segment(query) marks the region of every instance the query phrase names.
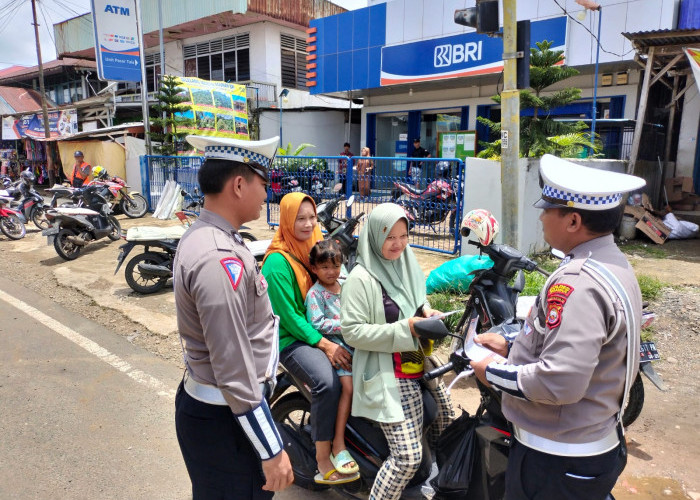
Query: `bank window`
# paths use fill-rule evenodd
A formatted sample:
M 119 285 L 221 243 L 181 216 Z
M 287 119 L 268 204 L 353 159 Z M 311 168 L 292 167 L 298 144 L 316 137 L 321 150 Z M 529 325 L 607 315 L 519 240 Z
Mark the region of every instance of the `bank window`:
M 149 54 L 145 56 L 145 64 L 147 88 L 147 92 L 154 92 L 158 90 L 160 81 L 161 65 L 160 53 L 155 53 L 153 54 Z
M 421 114 L 421 146 L 428 150 L 432 157 L 438 157 L 437 146 L 437 141 L 438 133 L 443 132 L 447 132 L 460 130 L 461 118 L 461 110 L 448 109 L 436 110 L 423 111 Z
M 188 46 L 184 46 L 183 51 L 185 76 L 196 77 L 207 80 L 233 82 L 250 81 L 249 34 L 245 33 L 227 38 L 210 41 Z
M 306 89 L 306 42 L 304 39 L 285 34 L 281 34 L 281 64 L 282 86 L 289 88 Z

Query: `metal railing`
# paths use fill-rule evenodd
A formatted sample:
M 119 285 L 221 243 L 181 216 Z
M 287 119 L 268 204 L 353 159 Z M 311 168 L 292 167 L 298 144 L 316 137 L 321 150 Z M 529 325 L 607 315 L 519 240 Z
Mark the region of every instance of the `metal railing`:
M 295 190 L 309 194 L 317 203 L 342 196 L 346 199 L 354 195 L 356 201 L 341 216 L 353 216 L 363 212 L 367 215 L 379 203 L 394 202 L 403 206 L 410 220 L 409 243 L 414 247 L 450 254 L 460 252 L 461 240 L 457 230 L 462 217 L 465 176 L 465 164 L 459 159 L 439 159 L 420 158 L 317 156 L 277 156 L 269 174 L 270 178 L 267 201 L 267 223 L 271 226 L 279 225 L 279 202 L 284 195 Z M 197 174 L 204 157 L 194 156 L 141 156 L 142 187 L 152 211 L 157 204 L 167 180 L 172 180 L 180 184 L 185 191 L 192 192 L 198 187 Z M 363 160 L 373 163 L 373 168 L 368 175 L 363 175 L 365 166 Z M 409 171 L 410 167 L 417 167 L 421 170 Z

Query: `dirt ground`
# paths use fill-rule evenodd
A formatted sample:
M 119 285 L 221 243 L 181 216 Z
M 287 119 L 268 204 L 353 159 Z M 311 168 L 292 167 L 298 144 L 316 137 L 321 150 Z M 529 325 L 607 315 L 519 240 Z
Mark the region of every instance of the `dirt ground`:
M 695 447 L 700 440 L 700 406 L 698 374 L 700 370 L 700 239 L 683 241 L 671 241 L 659 248 L 648 241 L 635 241 L 630 259 L 638 273 L 656 277 L 668 285 L 650 307 L 657 313 L 654 339 L 663 359 L 654 365 L 668 386 L 668 391 L 660 392 L 645 378 L 646 401 L 641 416 L 627 431 L 629 446 L 629 463 L 614 492 L 617 499 L 687 498 L 700 499 L 700 458 Z M 136 344 L 180 366 L 182 361 L 175 320 L 174 300 L 171 286 L 153 295 L 143 296 L 132 291 L 124 281 L 123 268 L 114 275 L 120 243 L 107 240 L 89 245 L 77 260 L 70 262 L 63 261 L 35 228 L 30 225 L 26 238 L 13 242 L 0 235 L 0 273 L 76 312 L 102 324 Z M 478 396 L 470 381 L 459 381 L 453 392 L 454 401 L 472 412 L 476 408 Z M 451 256 L 417 250 L 418 259 L 426 274 Z M 178 221 L 160 221 L 149 217 L 133 220 L 118 216 L 124 229 L 137 225 L 175 225 Z M 248 225 L 259 239 L 271 238 L 274 233 L 266 223 L 262 220 Z M 664 250 L 664 255 L 651 255 L 648 248 Z

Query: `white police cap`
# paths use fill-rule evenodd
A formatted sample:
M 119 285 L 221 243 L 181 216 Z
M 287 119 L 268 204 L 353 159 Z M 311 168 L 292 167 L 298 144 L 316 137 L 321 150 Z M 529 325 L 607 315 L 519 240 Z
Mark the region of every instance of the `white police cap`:
M 185 138 L 193 147 L 204 152 L 205 158 L 219 159 L 235 161 L 247 164 L 255 172 L 268 181 L 267 171 L 272 165 L 277 149 L 279 138 L 275 137 L 265 140 L 255 141 L 209 136 L 189 135 Z
M 596 211 L 611 209 L 620 205 L 623 198 L 623 194 L 638 190 L 646 184 L 645 180 L 635 176 L 586 167 L 561 159 L 552 155 L 544 155 L 540 162 L 540 184 L 542 188 L 541 199 L 534 204 L 534 208 L 561 208 L 565 207 Z

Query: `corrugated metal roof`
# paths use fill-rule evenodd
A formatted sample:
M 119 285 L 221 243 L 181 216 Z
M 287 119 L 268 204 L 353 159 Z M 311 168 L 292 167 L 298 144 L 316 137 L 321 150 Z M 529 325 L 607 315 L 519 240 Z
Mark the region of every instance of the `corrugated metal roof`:
M 0 98 L 6 104 L 2 106 L 0 114 L 7 115 L 34 112 L 41 109 L 41 97 L 40 93 L 32 89 L 27 89 L 14 87 L 0 86 Z
M 95 69 L 97 65 L 95 61 L 81 59 L 67 58 L 59 60 L 55 60 L 43 63 L 44 75 L 51 74 L 60 71 L 66 67 L 73 67 Z M 14 81 L 22 79 L 25 77 L 31 77 L 38 74 L 39 70 L 38 65 L 31 67 L 18 67 L 19 69 L 9 73 L 0 75 L 0 82 L 7 81 Z
M 679 45 L 695 45 L 700 43 L 700 30 L 696 29 L 679 29 L 675 30 L 668 29 L 664 30 L 659 30 L 629 33 L 622 33 L 626 38 L 633 42 L 636 47 L 641 48 L 654 46 Z
M 248 0 L 248 10 L 257 13 L 265 15 L 275 19 L 293 23 L 301 26 L 308 27 L 311 19 L 326 17 L 346 12 L 347 10 L 327 0 L 285 0 L 283 3 L 278 0 Z

